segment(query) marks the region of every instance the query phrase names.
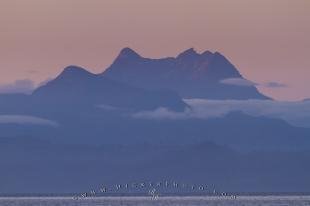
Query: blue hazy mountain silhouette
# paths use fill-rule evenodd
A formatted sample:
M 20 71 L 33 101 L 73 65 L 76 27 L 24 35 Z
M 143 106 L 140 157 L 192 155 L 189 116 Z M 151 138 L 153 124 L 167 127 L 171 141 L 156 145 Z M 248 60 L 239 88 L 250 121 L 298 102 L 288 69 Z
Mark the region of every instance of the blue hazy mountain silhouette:
M 219 53 L 206 52 L 199 54 L 192 49 L 187 50 L 177 57 L 155 60 L 143 58 L 131 49 L 125 48 L 110 68 L 103 74 L 93 74 L 82 68 L 75 66 L 69 66 L 53 80 L 35 90 L 31 95 L 19 94 L 8 94 L 0 95 L 0 193 L 27 193 L 36 192 L 45 193 L 80 192 L 104 182 L 125 182 L 147 180 L 177 179 L 187 183 L 196 182 L 210 184 L 228 191 L 291 192 L 310 191 L 309 172 L 308 162 L 310 157 L 310 128 L 295 127 L 282 120 L 258 116 L 252 116 L 236 111 L 217 118 L 201 119 L 197 118 L 171 119 L 141 119 L 136 117 L 137 112 L 151 111 L 163 107 L 176 112 L 190 111 L 190 107 L 186 105 L 176 91 L 184 97 L 198 97 L 222 99 L 230 98 L 237 99 L 259 98 L 263 99 L 267 98 L 258 92 L 255 87 L 244 87 L 220 84 L 220 80 L 230 78 L 242 78 L 239 72 Z M 55 122 L 57 126 L 46 124 L 29 124 L 23 119 L 16 123 L 7 115 L 15 115 L 15 119 L 22 116 L 37 117 Z
M 148 110 L 155 109 L 159 107 L 166 107 L 172 110 L 179 111 L 183 111 L 186 105 L 176 93 L 168 90 L 149 91 L 142 89 L 133 87 L 107 78 L 100 75 L 93 74 L 80 67 L 74 66 L 69 66 L 56 78 L 45 85 L 40 87 L 33 92 L 32 97 L 38 101 L 44 101 L 48 103 L 52 103 L 57 102 L 58 104 L 71 103 L 71 106 L 84 105 L 90 105 L 94 106 L 103 105 L 138 110 Z
M 175 92 L 167 91 L 153 91 L 142 89 L 112 80 L 105 76 L 90 73 L 84 69 L 76 66 L 69 66 L 53 80 L 35 90 L 31 95 L 15 94 L 0 95 L 0 114 L 11 115 L 27 115 L 47 119 L 59 123 L 59 127 L 55 128 L 39 125 L 23 125 L 11 123 L 4 123 L 0 124 L 2 136 L 27 136 L 51 138 L 56 141 L 63 143 L 104 144 L 137 144 L 143 142 L 153 144 L 159 142 L 167 144 L 189 144 L 204 141 L 213 141 L 219 144 L 224 144 L 235 149 L 244 151 L 259 150 L 302 150 L 310 148 L 309 139 L 310 129 L 294 127 L 281 120 L 264 117 L 255 117 L 236 112 L 219 118 L 205 119 L 188 118 L 184 119 L 165 119 L 161 120 L 153 119 L 143 119 L 135 118 L 134 115 L 137 111 L 152 110 L 162 107 L 181 113 L 185 108 L 190 109 Z M 130 49 L 126 49 L 121 52 L 121 58 L 140 59 L 141 57 Z M 193 49 L 180 54 L 178 58 L 194 59 L 199 55 Z M 231 74 L 240 75 L 236 70 L 230 70 Z M 209 51 L 200 55 L 213 55 Z
M 221 83 L 221 80 L 232 78 L 237 78 L 244 79 L 235 66 L 228 61 L 223 55 L 218 52 L 213 53 L 208 50 L 200 54 L 191 48 L 183 52 L 176 57 L 171 57 L 159 59 L 152 59 L 142 57 L 130 48 L 124 48 L 120 53 L 111 66 L 106 69 L 102 74 L 112 79 L 142 88 L 153 89 L 165 88 L 173 90 L 177 92 L 184 98 L 198 98 L 221 99 L 267 99 L 269 98 L 262 94 L 253 86 L 247 86 L 229 85 Z
M 0 194 L 9 194 L 24 193 L 28 194 L 39 193 L 53 194 L 90 192 L 103 185 L 109 185 L 114 188 L 116 184 L 152 182 L 173 181 L 180 183 L 206 185 L 208 194 L 215 189 L 219 192 L 310 192 L 309 174 L 310 170 L 309 160 L 310 152 L 276 152 L 258 151 L 245 154 L 232 150 L 226 146 L 222 146 L 209 142 L 179 146 L 169 146 L 140 144 L 131 146 L 117 145 L 94 146 L 76 145 L 59 145 L 32 138 L 23 139 L 19 138 L 0 138 L 0 159 L 1 163 L 0 178 Z M 120 190 L 115 194 L 133 192 L 129 190 Z M 175 194 L 180 194 L 183 190 L 177 189 Z M 145 190 L 139 191 L 146 195 Z M 169 192 L 167 188 L 163 193 Z
M 139 119 L 132 117 L 133 112 L 129 110 L 107 110 L 97 107 L 73 107 L 69 105 L 58 106 L 29 104 L 31 105 L 23 107 L 23 115 L 31 115 L 52 120 L 58 123 L 60 127 L 51 127 L 47 125 L 23 125 L 11 123 L 4 124 L 0 124 L 1 136 L 6 137 L 38 137 L 60 143 L 93 145 L 118 144 L 131 145 L 143 143 L 151 144 L 178 145 L 185 145 L 207 141 L 211 141 L 221 145 L 226 145 L 239 151 L 248 151 L 261 150 L 276 151 L 280 150 L 287 151 L 301 151 L 310 149 L 310 129 L 306 128 L 301 128 L 292 126 L 282 120 L 263 117 L 255 117 L 244 114 L 240 112 L 234 112 L 220 118 L 200 119 L 174 119 L 176 120 Z M 1 114 L 9 110 L 0 110 Z M 21 112 L 14 113 L 11 109 L 10 114 L 16 114 Z

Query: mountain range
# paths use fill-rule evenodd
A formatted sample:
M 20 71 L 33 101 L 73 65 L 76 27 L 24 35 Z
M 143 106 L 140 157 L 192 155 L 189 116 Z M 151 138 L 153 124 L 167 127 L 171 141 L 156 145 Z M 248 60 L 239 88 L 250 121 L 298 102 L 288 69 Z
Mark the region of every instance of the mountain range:
M 79 194 L 100 188 L 104 185 L 109 185 L 112 189 L 117 184 L 122 184 L 171 181 L 188 184 L 203 185 L 208 188 L 203 192 L 212 193 L 214 189 L 219 192 L 259 192 L 309 192 L 309 179 L 310 165 L 308 164 L 310 156 L 309 152 L 270 152 L 258 151 L 245 154 L 232 150 L 226 146 L 222 146 L 209 142 L 205 142 L 183 146 L 164 145 L 151 145 L 145 144 L 129 146 L 119 145 L 94 145 L 90 146 L 72 145 L 61 145 L 32 138 L 23 139 L 19 138 L 0 138 L 0 159 L 1 163 L 0 178 L 0 194 L 56 194 L 61 195 L 75 193 Z M 184 191 L 180 188 L 173 191 L 178 195 Z M 129 190 L 119 190 L 115 194 L 123 194 Z M 165 190 L 159 193 L 162 195 L 170 191 Z M 147 191 L 143 190 L 141 194 L 146 195 Z M 195 195 L 200 191 L 194 191 Z
M 94 74 L 78 66 L 68 66 L 54 79 L 39 87 L 31 94 L 0 94 L 0 157 L 3 167 L 0 171 L 0 193 L 37 192 L 73 192 L 84 187 L 89 187 L 97 181 L 134 180 L 141 178 L 155 178 L 174 177 L 190 182 L 204 180 L 232 191 L 299 191 L 310 191 L 310 181 L 304 181 L 310 168 L 305 166 L 305 162 L 310 159 L 310 129 L 293 126 L 282 120 L 257 115 L 252 117 L 237 110 L 222 116 L 204 119 L 185 115 L 194 109 L 183 100 L 187 98 L 228 99 L 258 99 L 265 100 L 270 98 L 262 94 L 252 85 L 243 86 L 223 84 L 223 80 L 235 78 L 247 81 L 229 61 L 218 52 L 212 53 L 207 51 L 199 54 L 192 49 L 187 50 L 176 57 L 171 57 L 160 59 L 150 59 L 142 57 L 129 48 L 124 48 L 111 66 L 102 73 Z M 174 115 L 167 118 L 159 119 L 155 116 L 158 111 Z M 144 118 L 142 114 L 154 114 L 149 118 Z M 291 186 L 282 190 L 284 184 Z M 181 114 L 183 118 L 173 118 Z M 114 171 L 120 171 L 118 176 Z

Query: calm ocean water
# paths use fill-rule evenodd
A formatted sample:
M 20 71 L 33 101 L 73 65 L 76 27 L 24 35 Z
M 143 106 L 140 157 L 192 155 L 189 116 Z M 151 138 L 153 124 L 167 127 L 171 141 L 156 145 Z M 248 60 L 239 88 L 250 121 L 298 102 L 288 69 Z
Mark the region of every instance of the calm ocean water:
M 0 205 L 3 206 L 81 206 L 150 206 L 266 206 L 310 206 L 310 196 L 240 196 L 236 199 L 232 199 L 220 197 L 159 197 L 158 199 L 154 200 L 149 197 L 102 197 L 79 200 L 74 200 L 68 197 L 27 197 L 29 198 L 21 197 L 20 198 L 14 197 L 6 197 L 0 198 Z

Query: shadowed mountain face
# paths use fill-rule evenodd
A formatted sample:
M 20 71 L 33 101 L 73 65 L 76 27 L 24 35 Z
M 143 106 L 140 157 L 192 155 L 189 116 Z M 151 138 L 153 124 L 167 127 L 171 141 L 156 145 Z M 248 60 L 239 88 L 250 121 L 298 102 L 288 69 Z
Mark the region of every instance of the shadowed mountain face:
M 77 106 L 94 106 L 107 105 L 105 106 L 137 110 L 146 110 L 155 109 L 159 107 L 166 107 L 172 110 L 179 111 L 183 111 L 186 105 L 176 93 L 169 91 L 148 91 L 111 80 L 106 77 L 90 73 L 82 68 L 74 66 L 70 66 L 65 69 L 57 78 L 49 82 L 45 85 L 39 88 L 33 92 L 32 96 L 35 100 L 43 102 L 47 104 L 53 103 L 60 104 L 65 104 L 69 103 L 72 107 Z
M 253 86 L 245 86 L 229 85 L 221 83 L 222 80 L 233 78 L 244 79 L 238 71 L 224 56 L 217 52 L 213 53 L 207 51 L 200 54 L 193 49 L 189 49 L 180 54 L 175 58 L 172 57 L 160 59 L 154 59 L 144 58 L 129 48 L 125 48 L 120 53 L 112 65 L 101 74 L 112 79 L 133 85 L 138 87 L 152 89 L 167 88 L 176 91 L 184 98 L 198 98 L 221 99 L 269 99 L 267 97 L 258 92 L 258 90 Z

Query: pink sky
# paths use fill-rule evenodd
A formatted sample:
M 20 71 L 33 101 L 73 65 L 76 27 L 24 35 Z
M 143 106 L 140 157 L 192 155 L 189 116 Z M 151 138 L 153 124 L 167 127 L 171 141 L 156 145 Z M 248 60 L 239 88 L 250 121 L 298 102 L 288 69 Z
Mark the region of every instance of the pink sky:
M 0 0 L 0 84 L 6 84 L 15 80 L 28 78 L 38 82 L 57 75 L 65 66 L 73 64 L 82 66 L 94 72 L 101 72 L 108 66 L 123 47 L 131 47 L 143 56 L 156 58 L 168 56 L 175 56 L 186 48 L 193 47 L 198 51 L 208 50 L 221 52 L 233 62 L 245 77 L 255 82 L 262 83 L 273 81 L 288 84 L 286 88 L 260 88 L 264 93 L 277 99 L 288 100 L 304 99 L 310 96 L 310 0 L 304 0 L 155 0 L 24 0 Z

